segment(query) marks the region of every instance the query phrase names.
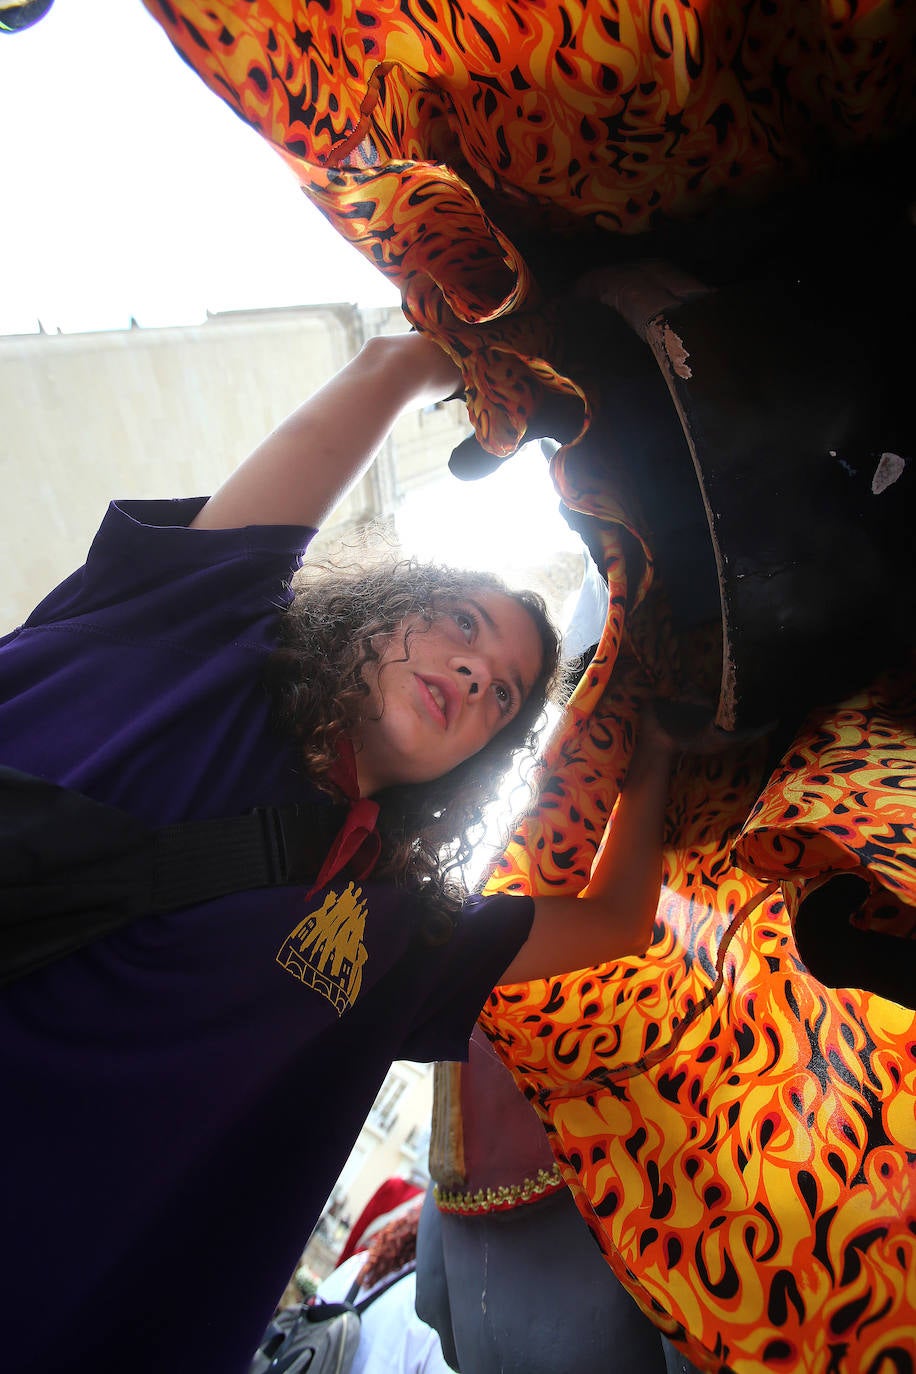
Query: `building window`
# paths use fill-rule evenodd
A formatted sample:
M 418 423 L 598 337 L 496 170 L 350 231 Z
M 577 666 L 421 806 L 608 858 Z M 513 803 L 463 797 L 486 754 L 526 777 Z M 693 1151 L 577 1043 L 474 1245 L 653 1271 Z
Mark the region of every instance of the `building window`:
M 382 1087 L 373 1106 L 369 1119 L 371 1124 L 386 1135 L 390 1133 L 397 1121 L 397 1106 L 407 1087 L 406 1081 L 394 1075 L 389 1075 Z

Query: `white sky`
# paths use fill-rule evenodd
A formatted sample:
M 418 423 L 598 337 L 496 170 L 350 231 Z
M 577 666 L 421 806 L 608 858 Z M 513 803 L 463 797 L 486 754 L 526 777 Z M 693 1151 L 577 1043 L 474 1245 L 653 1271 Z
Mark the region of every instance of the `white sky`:
M 369 305 L 398 304 L 398 292 L 327 224 L 274 151 L 241 121 L 186 67 L 138 0 L 56 0 L 48 16 L 30 30 L 0 37 L 0 333 L 34 332 L 39 318 L 47 330 L 75 331 L 126 327 L 131 316 L 144 326 L 195 322 L 210 311 L 340 301 Z

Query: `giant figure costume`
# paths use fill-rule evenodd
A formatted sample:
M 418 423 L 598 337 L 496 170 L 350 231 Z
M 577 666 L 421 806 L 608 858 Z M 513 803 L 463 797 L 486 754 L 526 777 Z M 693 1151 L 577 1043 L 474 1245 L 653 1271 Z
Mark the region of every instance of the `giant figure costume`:
M 490 890 L 556 892 L 581 886 L 625 772 L 639 699 L 681 690 L 715 662 L 722 725 L 767 724 L 767 703 L 784 730 L 775 761 L 764 743 L 681 770 L 672 792 L 664 888 L 647 957 L 493 994 L 482 1019 L 489 1036 L 545 1124 L 561 1174 L 614 1271 L 644 1309 L 702 1369 L 851 1373 L 916 1368 L 916 1017 L 905 1005 L 857 989 L 849 962 L 812 976 L 795 942 L 810 926 L 816 951 L 844 944 L 849 902 L 828 903 L 835 875 L 857 876 L 854 923 L 908 954 L 916 899 L 914 681 L 903 643 L 886 644 L 900 622 L 895 518 L 910 497 L 912 447 L 898 404 L 912 294 L 898 267 L 911 251 L 904 209 L 914 108 L 914 7 L 877 0 L 800 4 L 785 0 L 569 0 L 519 4 L 442 0 L 146 0 L 180 52 L 222 99 L 273 143 L 332 224 L 401 288 L 408 317 L 460 360 L 479 445 L 497 457 L 538 432 L 568 441 L 551 465 L 563 501 L 578 514 L 611 589 L 607 626 L 547 755 L 538 807 L 491 874 Z M 654 513 L 651 456 L 639 452 L 640 414 L 616 379 L 629 347 L 581 306 L 585 343 L 568 292 L 581 270 L 662 256 L 698 284 L 639 299 L 642 267 L 616 298 L 681 430 L 687 471 L 707 523 L 718 602 L 712 617 L 680 612 L 677 562 L 665 568 L 671 512 Z M 792 563 L 775 537 L 781 510 L 800 522 L 817 568 L 811 580 L 750 605 L 746 597 Z M 863 513 L 825 534 L 845 474 Z M 794 435 L 811 387 L 821 398 L 817 428 Z M 895 337 L 877 370 L 850 348 Z M 830 359 L 853 358 L 848 379 L 829 401 Z M 742 491 L 752 498 L 730 533 L 727 503 Z M 779 356 L 794 347 L 799 366 L 780 371 Z M 800 344 L 796 325 L 824 324 Z M 729 471 L 732 435 L 744 464 Z M 860 653 L 854 637 L 877 627 Z

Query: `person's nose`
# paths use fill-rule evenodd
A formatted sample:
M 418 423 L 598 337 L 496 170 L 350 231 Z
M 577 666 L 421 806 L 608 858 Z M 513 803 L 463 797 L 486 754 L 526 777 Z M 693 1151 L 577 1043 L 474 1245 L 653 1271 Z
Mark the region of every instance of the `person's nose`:
M 454 660 L 452 666 L 458 677 L 463 695 L 470 701 L 478 700 L 484 697 L 493 677 L 487 660 L 480 655 L 466 654 Z

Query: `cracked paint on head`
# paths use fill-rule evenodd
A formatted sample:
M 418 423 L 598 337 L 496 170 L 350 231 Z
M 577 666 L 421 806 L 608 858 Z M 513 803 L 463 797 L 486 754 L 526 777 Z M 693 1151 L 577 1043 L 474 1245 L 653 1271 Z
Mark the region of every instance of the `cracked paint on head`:
M 687 364 L 688 352 L 685 348 L 681 339 L 666 322 L 663 330 L 662 343 L 669 361 L 676 375 L 685 380 L 692 378 L 692 371 Z
M 907 459 L 893 453 L 885 452 L 881 456 L 872 479 L 871 490 L 874 495 L 879 495 L 898 480 L 907 466 Z

